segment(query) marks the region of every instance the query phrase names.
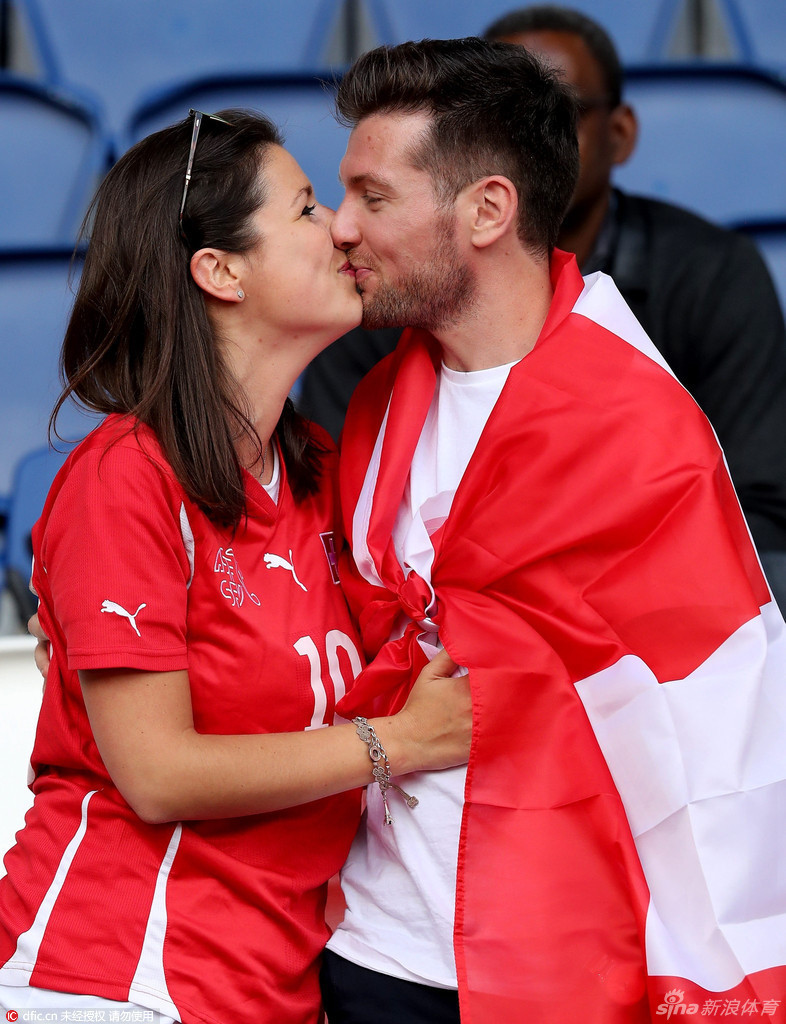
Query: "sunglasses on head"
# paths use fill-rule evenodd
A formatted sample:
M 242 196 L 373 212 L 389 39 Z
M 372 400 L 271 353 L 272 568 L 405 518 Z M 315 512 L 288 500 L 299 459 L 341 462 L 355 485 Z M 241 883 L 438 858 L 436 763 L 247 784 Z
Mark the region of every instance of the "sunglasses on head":
M 179 214 L 179 225 L 181 235 L 185 238 L 183 227 L 183 219 L 190 181 L 191 179 L 195 153 L 200 130 L 203 119 L 207 118 L 231 126 L 230 122 L 217 115 L 197 110 L 191 108 L 188 115 L 194 117 L 191 141 Z

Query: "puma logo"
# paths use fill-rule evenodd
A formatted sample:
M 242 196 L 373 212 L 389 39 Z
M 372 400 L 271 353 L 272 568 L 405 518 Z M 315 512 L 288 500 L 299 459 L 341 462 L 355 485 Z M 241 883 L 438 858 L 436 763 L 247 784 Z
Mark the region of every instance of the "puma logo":
M 262 557 L 268 569 L 277 568 L 281 568 L 292 573 L 294 579 L 298 586 L 302 588 L 304 592 L 307 592 L 307 588 L 298 578 L 294 568 L 292 552 L 290 548 L 289 553 L 290 562 L 278 555 L 267 553 Z
M 104 600 L 101 608 L 101 612 L 114 613 L 122 617 L 127 618 L 137 635 L 141 637 L 141 634 L 136 624 L 136 618 L 141 610 L 146 607 L 146 603 L 140 604 L 135 613 L 132 614 L 115 602 L 108 600 Z

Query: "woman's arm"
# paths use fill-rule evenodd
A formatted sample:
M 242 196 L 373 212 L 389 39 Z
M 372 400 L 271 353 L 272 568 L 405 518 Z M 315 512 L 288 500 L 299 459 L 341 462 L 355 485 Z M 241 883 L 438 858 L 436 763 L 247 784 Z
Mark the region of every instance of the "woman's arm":
M 365 785 L 372 779 L 368 748 L 351 724 L 303 732 L 227 736 L 197 733 L 194 728 L 188 677 L 185 671 L 156 673 L 127 670 L 95 670 L 79 672 L 87 712 L 101 757 L 118 790 L 144 822 L 160 823 L 172 820 L 232 817 L 278 810 Z M 468 677 L 450 678 L 454 663 L 443 651 L 420 673 L 406 706 L 395 716 L 370 720 L 386 750 L 394 775 L 425 769 L 439 769 L 467 762 L 471 737 L 471 706 Z

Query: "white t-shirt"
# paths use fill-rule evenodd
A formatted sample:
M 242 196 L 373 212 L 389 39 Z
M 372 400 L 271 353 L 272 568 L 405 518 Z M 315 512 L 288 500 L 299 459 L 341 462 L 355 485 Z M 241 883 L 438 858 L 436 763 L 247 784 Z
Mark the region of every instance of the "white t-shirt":
M 277 504 L 279 495 L 281 474 L 280 473 L 280 464 L 277 446 L 275 443 L 271 446 L 273 463 L 272 474 L 270 482 L 262 485 L 264 489 L 270 497 L 273 502 Z
M 453 943 L 456 872 L 466 766 L 441 771 L 413 773 L 397 781 L 420 801 L 418 807 L 411 811 L 395 791 L 387 793 L 394 824 L 383 828 L 383 811 L 379 786 L 369 786 L 366 813 L 341 876 L 347 904 L 346 916 L 327 946 L 334 952 L 355 963 L 395 977 L 444 988 L 457 988 Z M 447 518 L 454 495 L 513 363 L 465 374 L 442 366 L 433 397 L 413 458 L 408 483 L 392 533 L 399 562 L 430 582 L 434 552 L 429 538 Z M 422 622 L 421 645 L 431 658 L 442 647 L 430 617 Z

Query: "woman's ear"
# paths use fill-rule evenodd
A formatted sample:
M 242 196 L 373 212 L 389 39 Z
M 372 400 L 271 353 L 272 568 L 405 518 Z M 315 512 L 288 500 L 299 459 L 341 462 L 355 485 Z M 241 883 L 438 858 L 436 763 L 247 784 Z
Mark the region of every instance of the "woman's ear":
M 190 267 L 192 278 L 202 291 L 217 299 L 232 302 L 243 301 L 244 295 L 239 276 L 236 256 L 219 249 L 206 248 L 196 251 L 191 258 Z
M 468 188 L 464 197 L 468 209 L 471 244 L 479 248 L 484 248 L 509 232 L 512 226 L 515 231 L 518 208 L 518 196 L 516 188 L 508 178 L 500 175 L 494 175 L 475 182 Z

